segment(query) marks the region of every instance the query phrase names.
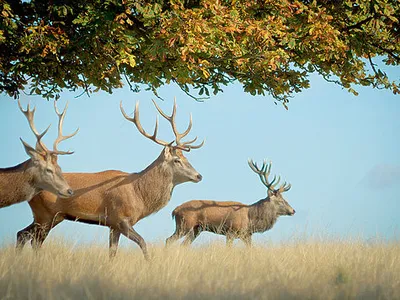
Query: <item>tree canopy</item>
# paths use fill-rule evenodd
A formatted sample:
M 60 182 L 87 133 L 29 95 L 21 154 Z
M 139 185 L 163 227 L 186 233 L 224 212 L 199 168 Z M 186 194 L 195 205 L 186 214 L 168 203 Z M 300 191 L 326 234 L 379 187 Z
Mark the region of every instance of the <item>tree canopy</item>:
M 394 81 L 376 64 L 383 61 L 379 66 L 397 66 L 400 62 L 400 5 L 398 0 L 150 0 L 90 0 L 8 1 L 0 0 L 0 91 L 16 97 L 27 87 L 30 94 L 39 94 L 46 98 L 56 98 L 61 90 L 81 90 L 88 93 L 104 90 L 110 93 L 126 83 L 136 92 L 143 84 L 156 93 L 158 88 L 164 84 L 175 83 L 191 96 L 199 99 L 222 91 L 223 86 L 237 81 L 251 94 L 272 95 L 276 101 L 282 101 L 285 106 L 291 96 L 310 86 L 309 75 L 314 72 L 356 94 L 355 87 L 359 85 L 388 89 L 399 94 L 397 77 Z

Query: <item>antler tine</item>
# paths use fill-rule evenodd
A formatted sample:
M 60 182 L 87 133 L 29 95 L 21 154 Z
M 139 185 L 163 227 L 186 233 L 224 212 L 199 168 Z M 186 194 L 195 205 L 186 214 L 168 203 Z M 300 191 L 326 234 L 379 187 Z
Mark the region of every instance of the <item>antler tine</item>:
M 198 149 L 202 147 L 204 145 L 205 141 L 204 139 L 200 144 L 196 145 L 189 145 L 198 139 L 197 138 L 197 137 L 192 140 L 187 142 L 182 143 L 181 145 L 175 146 L 175 148 L 185 151 L 189 152 L 193 149 Z
M 269 175 L 271 170 L 272 165 L 272 161 L 269 165 L 268 163 L 267 170 L 268 175 Z
M 200 144 L 196 145 L 189 145 L 197 141 L 198 137 L 196 136 L 195 138 L 189 141 L 182 143 L 181 145 L 188 148 L 189 150 L 187 151 L 190 151 L 192 149 L 198 149 L 202 147 L 204 145 L 205 141 L 204 139 Z M 186 131 L 181 134 L 181 138 L 185 137 L 190 131 L 192 127 L 192 115 L 190 115 L 190 122 Z
M 279 191 L 282 192 L 283 192 L 287 183 L 286 184 L 286 180 L 279 188 Z
M 195 138 L 189 141 L 182 143 L 179 145 L 175 146 L 175 148 L 185 151 L 190 152 L 193 146 L 193 150 L 194 149 L 200 148 L 204 142 L 204 140 L 200 145 L 194 146 L 189 145 L 197 140 L 197 137 L 195 137 Z
M 288 185 L 285 181 L 284 183 L 279 189 L 280 192 L 285 192 L 289 190 L 290 190 L 291 186 L 290 182 Z
M 267 160 L 264 160 L 263 167 L 265 163 L 265 168 L 261 171 L 263 171 L 262 174 L 266 183 L 266 185 L 269 189 L 273 189 L 274 187 L 274 185 L 273 185 L 276 179 L 276 175 L 274 175 L 274 177 L 270 183 L 268 180 L 268 178 L 270 174 L 272 163 L 268 163 Z
M 277 179 L 275 174 L 274 177 L 270 183 L 268 180 L 268 176 L 270 175 L 271 167 L 271 163 L 267 163 L 267 160 L 264 160 L 261 169 L 258 168 L 257 163 L 254 163 L 253 160 L 248 160 L 249 165 L 252 170 L 259 175 L 260 179 L 265 186 L 270 190 L 274 190 L 276 185 L 278 184 L 280 180 L 280 176 L 279 175 L 277 182 L 276 179 Z
M 252 170 L 259 175 L 260 179 L 265 186 L 270 190 L 275 190 L 276 187 L 279 183 L 281 179 L 281 176 L 276 177 L 276 175 L 275 174 L 271 182 L 268 181 L 268 177 L 270 174 L 272 162 L 268 163 L 264 159 L 262 167 L 263 168 L 259 169 L 256 162 L 255 164 L 252 159 L 251 161 L 249 158 L 248 163 L 249 165 Z M 279 192 L 284 192 L 288 191 L 291 187 L 291 184 L 286 185 L 288 184 L 285 182 L 278 188 Z
M 259 175 L 262 175 L 264 173 L 265 163 L 264 161 L 263 165 L 261 169 L 258 168 L 257 163 L 256 163 L 252 160 L 249 159 L 248 162 L 249 165 L 252 170 Z
M 275 174 L 271 182 L 268 182 L 268 178 L 267 180 L 268 175 L 264 175 L 265 178 L 267 183 L 268 183 L 268 184 L 271 190 L 272 189 L 273 191 L 275 184 L 274 184 L 276 180 L 276 176 Z
M 192 114 L 190 114 L 190 118 L 189 123 L 187 128 L 184 132 L 180 133 L 179 132 L 176 125 L 176 112 L 177 110 L 176 97 L 174 97 L 174 101 L 173 110 L 171 116 L 168 115 L 164 112 L 162 110 L 157 104 L 154 100 L 152 100 L 158 112 L 170 123 L 173 130 L 173 132 L 175 136 L 176 148 L 186 151 L 190 151 L 192 149 L 197 149 L 203 146 L 204 145 L 204 141 L 198 145 L 189 145 L 192 143 L 196 141 L 197 137 L 194 139 L 190 141 L 181 143 L 181 139 L 187 136 L 189 133 L 191 129 L 193 124 L 192 119 Z
M 21 111 L 25 116 L 27 118 L 29 125 L 37 140 L 36 145 L 36 150 L 46 153 L 50 151 L 46 147 L 41 140 L 45 134 L 46 134 L 49 129 L 51 125 L 50 125 L 40 134 L 37 130 L 34 124 L 34 115 L 36 110 L 35 106 L 31 111 L 30 106 L 30 102 L 28 103 L 27 108 L 28 109 L 24 110 L 21 104 L 19 98 L 18 101 L 18 105 Z
M 158 112 L 167 120 L 168 120 L 171 125 L 172 128 L 176 139 L 175 140 L 177 145 L 182 146 L 182 145 L 180 142 L 181 138 L 182 138 L 188 134 L 190 130 L 187 130 L 181 134 L 179 132 L 177 129 L 175 120 L 176 114 L 176 107 L 177 109 L 176 102 L 176 98 L 174 98 L 174 102 L 173 109 L 171 116 L 169 116 L 161 110 L 161 109 L 154 100 L 152 100 Z M 191 119 L 188 129 L 190 129 L 189 127 L 191 127 Z
M 249 167 L 256 173 L 259 174 L 259 172 L 260 172 L 256 166 L 256 165 L 253 161 L 252 159 L 248 159 L 248 163 Z
M 274 178 L 272 182 L 271 183 L 271 188 L 274 189 L 275 189 L 275 188 L 279 183 L 281 179 L 281 178 L 279 175 L 277 181 L 275 182 L 276 177 L 274 174 Z
M 156 121 L 152 137 L 154 137 L 155 138 L 157 134 L 158 130 L 158 116 L 156 116 Z
M 154 130 L 153 135 L 148 134 L 143 128 L 140 122 L 139 113 L 139 101 L 136 102 L 134 113 L 134 117 L 132 118 L 128 116 L 123 108 L 122 104 L 122 100 L 120 103 L 120 108 L 123 115 L 127 120 L 133 122 L 137 128 L 140 133 L 146 137 L 160 145 L 165 146 L 169 145 L 170 144 L 157 138 L 158 126 L 158 119 L 156 116 L 156 122 Z
M 284 192 L 289 191 L 291 188 L 291 184 L 289 183 L 287 187 L 284 188 Z
M 68 101 L 66 104 L 61 114 L 57 108 L 56 101 L 54 101 L 54 107 L 55 111 L 59 118 L 58 127 L 58 136 L 56 140 L 54 141 L 53 145 L 53 149 L 52 153 L 56 154 L 61 155 L 73 154 L 75 152 L 71 151 L 59 151 L 57 148 L 58 144 L 61 142 L 74 136 L 78 133 L 79 129 L 78 127 L 72 134 L 71 134 L 64 136 L 63 136 L 62 132 L 62 128 L 65 116 L 68 106 Z
M 265 171 L 266 162 L 264 159 L 263 165 L 260 171 L 259 167 L 258 169 L 257 163 L 255 163 L 252 159 L 251 161 L 249 158 L 248 163 L 250 167 L 254 172 L 258 174 L 261 181 L 267 188 L 269 188 L 267 182 L 265 181 L 265 177 L 263 175 Z
M 195 142 L 196 141 L 198 137 L 195 137 L 195 138 L 189 141 L 185 142 L 184 141 L 181 145 L 183 146 L 190 145 L 190 144 Z
M 175 118 L 176 108 L 176 103 L 174 99 L 174 102 L 173 111 L 171 116 L 169 116 L 162 111 L 161 109 L 153 99 L 152 101 L 153 103 L 160 114 L 166 119 L 170 122 L 171 122 L 171 120 Z
M 196 145 L 189 145 L 189 148 L 192 149 L 198 149 L 202 147 L 204 145 L 205 141 L 204 139 L 200 144 Z M 197 140 L 197 136 L 196 139 L 194 140 Z
M 275 190 L 275 188 L 279 183 L 281 179 L 281 177 L 280 176 L 276 177 L 276 175 L 275 174 L 271 182 L 268 183 L 268 186 L 269 184 L 271 190 Z M 272 165 L 272 162 L 270 162 L 267 167 L 267 171 L 265 175 L 266 179 L 266 182 L 268 182 L 268 177 L 270 174 L 271 169 Z
M 186 130 L 181 134 L 180 133 L 181 138 L 182 138 L 188 135 L 192 127 L 192 115 L 190 112 L 190 117 L 188 126 Z

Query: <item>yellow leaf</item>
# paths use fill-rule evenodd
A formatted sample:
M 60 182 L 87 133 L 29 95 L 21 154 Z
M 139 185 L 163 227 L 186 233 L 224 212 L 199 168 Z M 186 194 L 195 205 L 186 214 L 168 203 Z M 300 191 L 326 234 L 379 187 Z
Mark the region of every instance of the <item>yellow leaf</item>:
M 207 78 L 211 75 L 210 74 L 206 69 L 202 69 L 203 76 L 206 78 Z

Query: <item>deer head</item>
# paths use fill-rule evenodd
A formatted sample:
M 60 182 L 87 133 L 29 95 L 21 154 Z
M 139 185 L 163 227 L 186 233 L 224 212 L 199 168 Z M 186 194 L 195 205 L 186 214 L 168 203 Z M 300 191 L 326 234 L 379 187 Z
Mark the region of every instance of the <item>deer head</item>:
M 120 108 L 123 115 L 127 120 L 133 122 L 142 135 L 160 145 L 165 146 L 159 158 L 164 169 L 172 175 L 174 185 L 189 181 L 196 182 L 201 181 L 202 177 L 192 166 L 183 154 L 183 151 L 189 152 L 192 149 L 197 149 L 204 145 L 204 141 L 197 145 L 192 145 L 197 139 L 197 137 L 189 141 L 183 142 L 180 140 L 188 135 L 192 127 L 192 118 L 190 115 L 190 121 L 186 130 L 180 134 L 177 129 L 175 120 L 176 114 L 176 101 L 174 98 L 174 104 L 172 113 L 170 116 L 164 113 L 154 100 L 152 100 L 157 110 L 170 124 L 176 139 L 170 143 L 157 138 L 158 124 L 158 118 L 156 118 L 156 122 L 153 134 L 151 135 L 144 130 L 140 122 L 139 115 L 139 102 L 136 102 L 133 118 L 128 116 L 125 112 L 122 106 L 122 100 L 120 104 Z
M 64 198 L 71 197 L 74 193 L 64 178 L 60 167 L 57 162 L 58 155 L 66 155 L 74 153 L 70 151 L 60 151 L 56 148 L 60 142 L 73 136 L 78 132 L 79 128 L 72 134 L 65 136 L 62 135 L 62 127 L 68 104 L 65 107 L 62 113 L 59 112 L 55 101 L 54 104 L 55 111 L 59 118 L 58 127 L 58 136 L 53 145 L 53 150 L 49 150 L 42 141 L 43 136 L 46 134 L 50 126 L 41 133 L 38 132 L 34 124 L 34 114 L 36 108 L 30 109 L 30 103 L 25 111 L 22 107 L 18 99 L 18 104 L 20 109 L 27 119 L 29 123 L 29 125 L 37 140 L 35 148 L 32 147 L 21 139 L 26 152 L 31 157 L 31 162 L 29 166 L 26 170 L 31 175 L 34 187 L 38 193 L 41 190 L 46 190 Z
M 277 180 L 275 175 L 271 182 L 267 179 L 270 174 L 271 168 L 271 163 L 268 164 L 265 159 L 260 170 L 258 167 L 256 162 L 255 164 L 252 160 L 249 160 L 248 163 L 250 167 L 253 171 L 259 175 L 261 181 L 267 188 L 267 196 L 266 200 L 274 203 L 277 208 L 278 215 L 294 215 L 295 211 L 283 197 L 281 193 L 288 191 L 291 187 L 291 185 L 285 182 L 278 188 L 276 188 L 280 181 L 280 175 Z

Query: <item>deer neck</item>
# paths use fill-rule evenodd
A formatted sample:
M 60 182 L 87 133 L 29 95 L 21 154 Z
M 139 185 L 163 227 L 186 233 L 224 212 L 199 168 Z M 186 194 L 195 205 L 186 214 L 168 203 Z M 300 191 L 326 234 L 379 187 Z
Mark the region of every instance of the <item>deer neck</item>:
M 29 170 L 31 166 L 31 162 L 32 161 L 28 160 L 18 165 L 13 167 L 0 169 L 0 208 L 12 205 L 21 202 L 32 199 L 34 195 L 41 191 L 36 188 L 35 189 L 33 176 Z
M 142 218 L 158 211 L 162 208 L 167 205 L 171 197 L 173 189 L 175 185 L 173 181 L 173 175 L 170 169 L 166 168 L 163 164 L 159 157 L 158 159 L 151 164 L 151 165 L 141 172 L 139 177 L 135 183 L 137 192 L 140 196 L 144 205 L 145 209 L 143 213 Z
M 278 217 L 277 213 L 276 208 L 272 202 L 267 198 L 259 201 L 249 206 L 249 216 L 251 227 L 252 232 L 264 232 L 272 228 L 276 222 Z

